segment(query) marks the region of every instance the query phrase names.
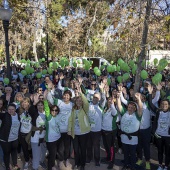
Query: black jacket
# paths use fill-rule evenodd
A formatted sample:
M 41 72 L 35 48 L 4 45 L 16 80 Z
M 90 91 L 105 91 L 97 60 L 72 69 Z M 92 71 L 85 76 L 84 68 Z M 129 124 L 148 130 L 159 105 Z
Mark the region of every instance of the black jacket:
M 2 121 L 2 123 L 0 129 L 0 140 L 2 140 L 8 142 L 8 140 L 9 136 L 12 123 L 12 119 L 11 115 L 7 112 L 5 113 L 0 113 L 0 118 Z M 19 121 L 20 119 L 18 114 L 18 116 Z

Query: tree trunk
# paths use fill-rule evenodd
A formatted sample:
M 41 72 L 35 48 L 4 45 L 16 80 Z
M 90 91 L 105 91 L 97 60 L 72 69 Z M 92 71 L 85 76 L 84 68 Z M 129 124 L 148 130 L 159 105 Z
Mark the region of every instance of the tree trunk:
M 139 92 L 140 83 L 141 79 L 141 75 L 140 74 L 142 69 L 143 69 L 141 64 L 144 59 L 145 61 L 145 50 L 147 42 L 148 28 L 148 23 L 149 21 L 151 8 L 152 4 L 152 0 L 147 0 L 146 13 L 144 23 L 143 33 L 141 46 L 142 48 L 138 58 L 138 62 L 137 67 L 135 81 L 134 92 L 137 93 L 135 92 Z

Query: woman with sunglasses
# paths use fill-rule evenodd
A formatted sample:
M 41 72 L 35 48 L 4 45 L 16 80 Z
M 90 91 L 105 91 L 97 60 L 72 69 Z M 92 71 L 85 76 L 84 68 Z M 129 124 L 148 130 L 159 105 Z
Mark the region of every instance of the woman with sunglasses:
M 151 109 L 156 115 L 153 126 L 153 131 L 156 138 L 156 142 L 158 150 L 158 156 L 159 166 L 157 170 L 168 170 L 168 166 L 170 162 L 170 124 L 170 103 L 167 99 L 161 100 L 160 104 L 160 108 L 158 108 L 152 103 L 152 99 L 153 85 L 152 87 L 149 83 L 148 87 L 149 97 L 149 101 L 148 103 Z M 164 151 L 165 153 L 165 166 L 163 169 L 163 163 Z
M 36 93 L 32 94 L 30 98 L 31 98 L 31 100 L 33 103 L 33 105 L 36 105 L 39 100 L 40 95 L 43 95 L 43 91 L 41 87 L 38 87 Z
M 47 148 L 49 152 L 48 161 L 48 170 L 56 170 L 55 165 L 55 161 L 56 155 L 56 153 L 60 162 L 64 160 L 61 158 L 59 153 L 57 155 L 57 150 L 59 149 L 59 140 L 61 136 L 59 129 L 59 121 L 58 117 L 59 111 L 60 111 L 58 106 L 54 105 L 53 105 L 49 107 L 47 99 L 46 101 L 45 99 L 44 104 L 46 119 L 46 136 L 45 136 Z
M 58 113 L 59 123 L 60 121 L 59 126 L 61 134 L 61 144 L 59 148 L 59 152 L 62 153 L 62 156 L 65 161 L 65 163 L 66 167 L 71 166 L 70 162 L 69 161 L 70 153 L 71 141 L 71 137 L 67 134 L 68 132 L 68 121 L 71 114 L 72 109 L 73 105 L 73 103 L 71 101 L 72 94 L 70 90 L 68 90 L 64 91 L 63 96 L 63 100 L 60 100 L 56 98 L 53 97 L 55 89 L 53 84 L 49 84 L 48 87 L 49 88 L 53 90 L 49 90 L 47 96 L 47 100 L 53 105 L 57 105 L 59 107 L 60 111 L 59 115 Z M 61 165 L 62 167 L 62 162 Z
M 13 165 L 13 170 L 18 170 L 20 169 L 17 164 L 17 153 L 18 139 L 19 129 L 20 125 L 19 116 L 16 112 L 16 108 L 15 104 L 9 104 L 7 108 L 7 112 L 5 113 L 0 113 L 0 118 L 2 122 L 0 129 L 0 144 L 2 148 L 4 156 L 4 161 L 6 169 L 6 170 L 10 170 L 10 165 L 9 167 L 10 161 L 10 156 L 11 154 Z
M 20 105 L 22 101 L 24 98 L 24 97 L 23 93 L 19 92 L 17 92 L 14 98 L 14 102 L 12 102 L 16 105 L 16 109 L 19 109 L 20 107 Z
M 31 138 L 32 156 L 33 156 L 32 160 L 32 164 L 33 170 L 38 170 L 39 165 L 44 169 L 46 169 L 46 165 L 44 161 L 45 161 L 46 147 L 44 138 L 45 138 L 46 131 L 45 130 L 45 124 L 46 120 L 44 108 L 44 103 L 43 101 L 39 101 L 36 105 L 36 111 L 33 115 L 32 113 L 32 133 Z
M 35 108 L 32 106 L 31 105 L 30 99 L 29 98 L 25 98 L 21 101 L 20 110 L 19 108 L 20 116 L 20 120 L 21 124 L 19 136 L 20 136 L 20 141 L 24 156 L 25 161 L 24 168 L 24 169 L 28 169 L 29 164 L 28 164 L 30 157 L 29 145 L 28 144 L 26 140 L 26 137 L 30 132 L 32 128 L 32 115 L 30 114 L 35 114 L 36 112 Z
M 75 162 L 74 170 L 77 170 L 79 165 L 81 166 L 80 170 L 84 170 L 85 169 L 86 159 L 86 146 L 88 138 L 88 135 L 90 131 L 90 124 L 88 120 L 88 116 L 87 116 L 89 108 L 89 104 L 86 98 L 82 93 L 81 96 L 79 96 L 75 97 L 75 102 L 71 115 L 69 119 L 68 134 L 72 136 L 73 138 L 73 146 L 74 150 Z
M 21 87 L 21 91 L 24 95 L 24 97 L 26 97 L 30 98 L 31 94 L 29 93 L 29 89 L 27 85 L 25 84 L 24 83 Z

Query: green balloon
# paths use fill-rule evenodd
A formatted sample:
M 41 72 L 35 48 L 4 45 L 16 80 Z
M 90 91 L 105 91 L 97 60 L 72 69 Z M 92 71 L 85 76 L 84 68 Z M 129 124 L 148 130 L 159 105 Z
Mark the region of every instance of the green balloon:
M 53 72 L 52 68 L 48 68 L 47 70 L 49 74 L 52 74 Z
M 100 68 L 100 70 L 104 70 L 105 66 L 103 64 Z
M 136 74 L 137 66 L 138 65 L 134 65 L 132 69 L 132 74 Z
M 121 71 L 120 70 L 120 66 L 117 66 L 116 69 L 117 72 Z
M 47 70 L 45 69 L 43 70 L 42 71 L 43 76 L 44 75 L 47 74 Z
M 42 73 L 37 73 L 36 76 L 38 79 L 42 77 Z
M 35 72 L 34 68 L 31 68 L 30 72 L 31 74 Z
M 124 62 L 120 57 L 117 62 L 119 65 L 120 66 L 124 64 Z
M 27 60 L 23 59 L 22 58 L 21 63 L 26 63 L 26 61 Z
M 170 96 L 169 96 L 167 98 L 170 102 Z
M 118 75 L 117 80 L 119 83 L 122 83 L 122 78 L 123 77 L 119 76 Z
M 27 75 L 27 72 L 24 70 L 22 70 L 21 73 L 24 77 L 25 76 Z
M 130 68 L 127 63 L 125 63 L 120 66 L 121 68 L 121 70 L 128 72 L 130 71 Z
M 154 60 L 154 65 L 156 66 L 158 62 L 158 59 L 156 57 Z
M 58 68 L 58 64 L 55 62 L 53 62 L 53 69 L 57 69 Z
M 53 66 L 53 62 L 50 62 L 49 65 L 50 68 L 54 67 Z
M 62 58 L 60 61 L 60 65 L 63 69 L 65 65 L 65 60 Z
M 143 80 L 144 79 L 148 78 L 148 74 L 146 70 L 142 70 L 141 72 L 141 76 Z
M 40 66 L 38 62 L 36 64 L 35 62 L 35 67 L 38 68 Z
M 130 75 L 128 74 L 130 73 L 127 73 L 123 74 L 123 79 L 124 81 L 128 80 Z
M 42 61 L 42 59 L 39 59 L 39 63 L 43 62 Z
M 95 74 L 98 76 L 102 75 L 101 74 L 101 72 L 98 68 L 98 70 L 96 70 Z
M 145 66 L 146 61 L 144 59 L 142 62 L 142 67 L 146 67 Z
M 94 67 L 93 71 L 94 69 L 94 74 L 99 68 L 98 67 Z
M 113 62 L 115 61 L 111 61 L 111 64 L 115 63 Z
M 7 86 L 9 83 L 9 79 L 8 78 L 4 78 L 3 81 Z
M 45 62 L 45 58 L 42 58 L 42 62 Z
M 129 61 L 129 65 L 132 69 L 133 67 L 135 64 L 136 63 L 132 60 Z
M 116 65 L 112 65 L 112 72 L 115 72 L 116 70 Z
M 107 82 L 108 86 L 112 85 L 111 84 L 111 79 L 109 78 L 108 77 Z
M 67 58 L 65 61 L 65 66 L 69 66 L 69 62 Z
M 28 64 L 32 63 L 31 62 L 28 58 L 27 63 Z
M 31 67 L 27 65 L 25 68 L 25 70 L 27 73 L 28 74 L 32 73 L 31 72 Z
M 108 65 L 107 68 L 107 72 L 109 73 L 113 72 L 112 65 Z
M 76 67 L 77 67 L 77 63 L 75 62 L 73 62 L 73 66 Z

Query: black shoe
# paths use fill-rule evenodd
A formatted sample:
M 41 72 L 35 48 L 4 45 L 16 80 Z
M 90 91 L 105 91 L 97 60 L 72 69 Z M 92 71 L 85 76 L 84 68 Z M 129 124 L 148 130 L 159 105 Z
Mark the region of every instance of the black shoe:
M 96 162 L 95 165 L 96 167 L 100 167 L 100 163 L 98 162 Z
M 107 158 L 102 158 L 100 162 L 100 163 L 104 164 L 108 164 L 109 163 L 109 159 Z
M 82 166 L 81 165 L 80 170 L 85 170 L 85 168 L 86 167 Z
M 128 166 L 124 166 L 121 170 L 129 170 L 129 167 Z
M 108 169 L 113 169 L 113 165 L 115 165 L 111 162 L 110 162 L 107 168 Z
M 90 164 L 91 160 L 86 160 L 86 164 Z

